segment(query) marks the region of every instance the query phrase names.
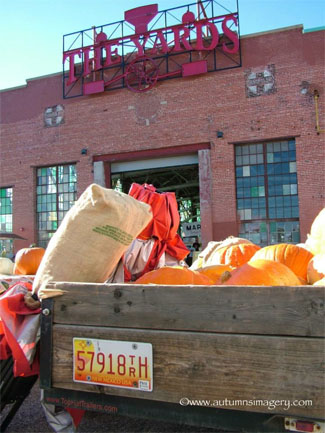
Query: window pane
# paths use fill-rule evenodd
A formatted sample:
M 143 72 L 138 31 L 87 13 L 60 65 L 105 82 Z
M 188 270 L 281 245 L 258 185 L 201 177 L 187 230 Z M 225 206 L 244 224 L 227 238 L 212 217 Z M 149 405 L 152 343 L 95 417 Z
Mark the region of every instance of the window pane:
M 293 173 L 297 171 L 296 168 L 296 162 L 290 162 L 289 165 L 289 169 L 290 173 Z
M 255 145 L 251 145 L 249 146 L 250 152 L 250 154 L 256 154 L 257 150 L 257 146 L 254 144 Z
M 281 142 L 281 150 L 284 151 L 288 151 L 289 148 L 288 143 L 286 140 L 285 142 Z

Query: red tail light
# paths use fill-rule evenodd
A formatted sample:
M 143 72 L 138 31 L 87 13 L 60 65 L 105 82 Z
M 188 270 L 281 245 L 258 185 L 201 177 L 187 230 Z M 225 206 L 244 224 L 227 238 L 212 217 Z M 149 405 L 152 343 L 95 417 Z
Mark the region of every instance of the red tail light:
M 314 428 L 315 424 L 314 422 L 302 421 L 297 421 L 296 424 L 296 428 L 298 431 L 307 432 L 314 432 Z

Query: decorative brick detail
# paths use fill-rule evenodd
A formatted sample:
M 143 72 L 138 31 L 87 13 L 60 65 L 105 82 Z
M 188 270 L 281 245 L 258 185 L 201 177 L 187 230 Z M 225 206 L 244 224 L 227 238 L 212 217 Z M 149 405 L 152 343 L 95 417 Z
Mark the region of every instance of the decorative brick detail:
M 149 126 L 150 124 L 155 123 L 161 111 L 161 106 L 168 103 L 165 101 L 161 101 L 155 94 L 151 93 L 141 94 L 137 95 L 137 99 L 134 106 L 133 105 L 128 107 L 129 110 L 135 110 L 135 114 L 137 119 L 137 123 L 141 125 Z
M 63 123 L 64 123 L 64 108 L 61 104 L 46 108 L 44 112 L 44 126 L 46 127 L 50 127 L 57 126 Z
M 245 71 L 246 93 L 246 97 L 254 97 L 276 93 L 277 89 L 276 90 L 275 73 L 275 65 L 273 64 L 268 66 L 262 71 L 257 72 L 250 70 Z

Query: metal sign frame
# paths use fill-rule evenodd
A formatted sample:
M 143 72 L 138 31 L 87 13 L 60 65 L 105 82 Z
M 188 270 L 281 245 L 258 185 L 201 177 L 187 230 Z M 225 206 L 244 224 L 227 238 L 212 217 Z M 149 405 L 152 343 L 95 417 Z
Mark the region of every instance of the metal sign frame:
M 68 34 L 63 36 L 63 98 L 70 98 L 128 87 L 132 91 L 141 92 L 149 90 L 159 81 L 180 77 L 184 77 L 240 67 L 241 63 L 238 0 L 228 0 L 233 3 L 231 9 L 225 7 L 215 0 L 204 0 L 194 3 L 157 12 L 157 5 L 150 5 L 126 11 L 124 20 Z

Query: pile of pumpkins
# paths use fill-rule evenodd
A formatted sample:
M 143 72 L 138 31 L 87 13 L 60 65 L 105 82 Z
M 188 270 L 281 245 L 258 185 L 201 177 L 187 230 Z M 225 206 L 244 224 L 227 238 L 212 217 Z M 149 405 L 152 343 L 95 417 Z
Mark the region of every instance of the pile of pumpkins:
M 296 245 L 285 243 L 267 246 L 263 248 L 244 238 L 230 237 L 221 242 L 210 242 L 205 250 L 201 252 L 198 258 L 190 268 L 180 267 L 165 267 L 146 273 L 135 281 L 136 284 L 185 285 L 221 285 L 278 286 L 320 285 L 325 286 L 325 207 L 317 216 L 312 224 L 310 233 L 305 243 Z
M 210 242 L 190 268 L 181 266 L 167 266 L 149 272 L 143 275 L 133 283 L 138 284 L 181 285 L 241 285 L 274 286 L 325 285 L 325 207 L 316 217 L 312 224 L 310 232 L 305 243 L 296 245 L 285 243 L 267 246 L 263 248 L 246 239 L 234 237 L 230 237 L 220 242 Z M 13 275 L 35 275 L 46 250 L 40 247 L 31 246 L 17 251 L 14 264 L 9 258 L 0 258 L 0 274 Z

